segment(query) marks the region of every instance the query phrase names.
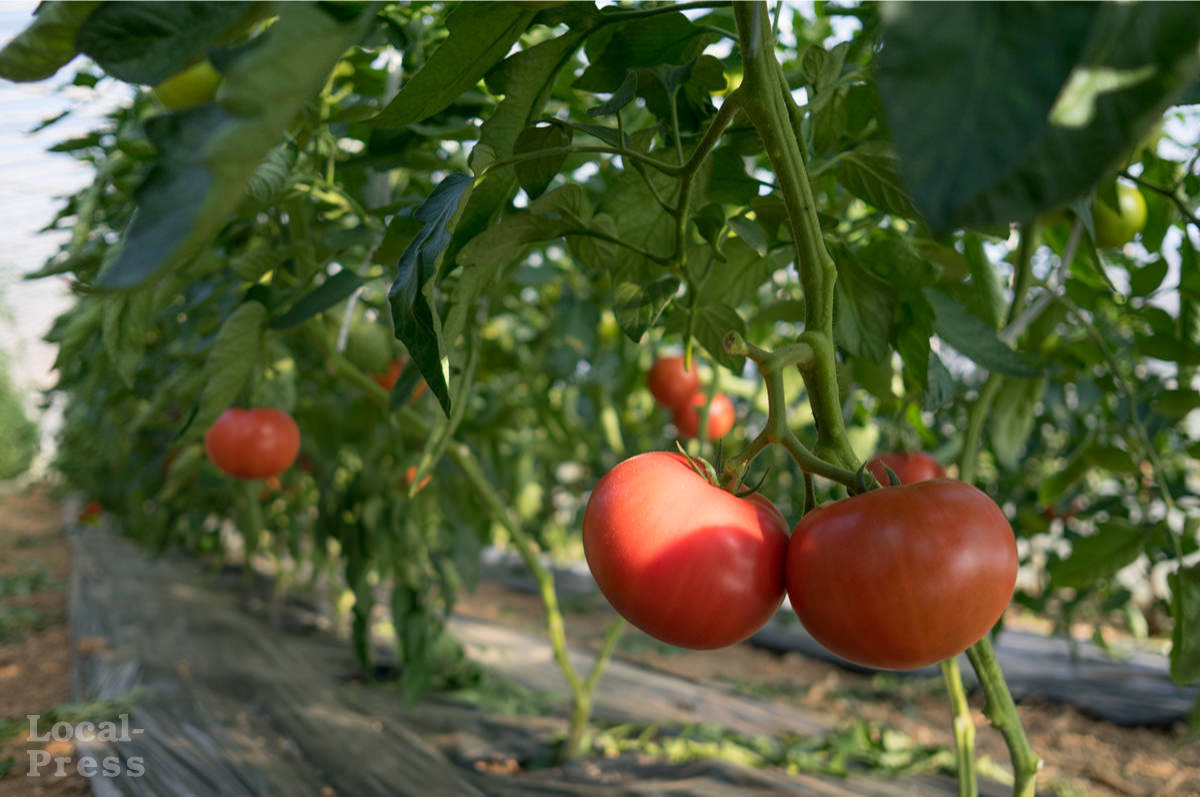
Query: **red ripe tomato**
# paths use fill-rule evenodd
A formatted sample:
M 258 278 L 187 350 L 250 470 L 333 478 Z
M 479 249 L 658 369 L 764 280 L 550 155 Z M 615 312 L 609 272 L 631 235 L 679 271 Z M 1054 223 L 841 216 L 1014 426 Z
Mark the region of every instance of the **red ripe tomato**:
M 98 522 L 103 511 L 103 508 L 99 501 L 91 500 L 86 503 L 79 515 L 79 521 L 94 524 Z
M 386 391 L 390 393 L 407 364 L 408 360 L 405 358 L 400 358 L 393 361 L 386 374 L 375 374 L 371 378 Z M 414 390 L 411 399 L 414 401 L 424 394 L 427 388 L 426 382 L 421 381 Z
M 883 466 L 885 465 L 894 472 L 902 484 L 909 484 L 930 479 L 946 478 L 946 469 L 931 455 L 921 452 L 895 452 L 879 454 L 868 462 L 867 468 L 883 486 L 890 486 L 890 480 Z
M 417 466 L 410 466 L 406 469 L 405 474 L 406 484 L 411 485 L 416 476 L 417 470 Z M 417 489 L 418 492 L 424 489 L 429 483 L 433 475 L 426 475 L 421 481 Z
M 647 383 L 651 393 L 659 404 L 673 410 L 683 405 L 700 391 L 700 379 L 697 369 L 685 370 L 683 356 L 658 357 L 647 376 Z
M 205 447 L 209 458 L 216 466 L 231 476 L 243 479 L 260 479 L 274 476 L 289 468 L 299 453 L 300 439 L 298 427 L 290 415 L 280 410 L 267 408 L 253 409 L 230 408 L 224 412 L 206 432 Z
M 713 397 L 708 414 L 707 436 L 710 441 L 715 441 L 727 434 L 734 425 L 735 413 L 733 405 L 729 398 L 723 394 L 718 394 Z M 703 407 L 707 399 L 703 394 L 695 394 L 690 402 L 676 409 L 672 418 L 682 439 L 691 439 L 696 437 L 700 421 L 699 408 Z
M 782 603 L 788 526 L 779 510 L 763 497 L 739 498 L 702 478 L 682 455 L 665 452 L 649 452 L 622 461 L 600 480 L 588 501 L 583 524 L 583 541 L 587 561 L 598 586 L 617 612 L 646 633 L 669 644 L 694 649 L 713 649 L 737 643 L 761 628 Z
M 967 484 L 945 478 L 903 486 L 883 488 L 815 508 L 797 524 L 788 547 L 787 588 L 792 606 L 805 628 L 826 648 L 848 660 L 866 666 L 885 669 L 910 669 L 929 665 L 962 652 L 988 632 L 1009 604 L 1017 576 L 1017 554 L 1013 531 L 1001 510 L 986 494 Z

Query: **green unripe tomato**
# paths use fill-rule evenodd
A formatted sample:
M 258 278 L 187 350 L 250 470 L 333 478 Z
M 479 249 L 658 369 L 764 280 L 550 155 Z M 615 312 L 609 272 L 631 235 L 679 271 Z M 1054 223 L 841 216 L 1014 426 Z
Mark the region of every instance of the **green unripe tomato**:
M 393 358 L 391 343 L 391 337 L 385 327 L 379 323 L 373 323 L 357 316 L 352 322 L 347 337 L 345 355 L 352 363 L 368 374 L 384 373 L 388 371 Z
M 205 60 L 194 64 L 170 77 L 153 87 L 154 94 L 165 107 L 173 111 L 183 110 L 206 102 L 212 99 L 222 78 L 210 61 Z
M 617 341 L 621 333 L 620 327 L 613 313 L 609 310 L 603 310 L 598 327 L 598 338 L 600 342 L 607 344 L 611 344 Z
M 1118 183 L 1116 187 L 1118 207 L 1114 208 L 1099 200 L 1095 203 L 1093 209 L 1093 219 L 1095 226 L 1095 242 L 1098 247 L 1105 248 L 1122 246 L 1133 239 L 1134 235 L 1143 229 L 1147 218 L 1147 208 L 1144 197 L 1136 187 Z

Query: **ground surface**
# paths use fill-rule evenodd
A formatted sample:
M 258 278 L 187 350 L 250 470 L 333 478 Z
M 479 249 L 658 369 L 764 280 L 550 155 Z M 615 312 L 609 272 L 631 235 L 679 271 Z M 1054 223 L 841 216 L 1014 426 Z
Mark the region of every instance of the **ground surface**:
M 0 797 L 15 795 L 59 796 L 92 794 L 87 781 L 71 769 L 64 778 L 56 775 L 52 764 L 37 777 L 28 777 L 30 750 L 45 749 L 54 756 L 71 756 L 70 742 L 28 743 L 28 714 L 42 715 L 39 731 L 46 734 L 53 720 L 51 712 L 68 700 L 70 650 L 68 640 L 65 592 L 71 569 L 70 554 L 62 529 L 58 508 L 44 492 L 0 496 Z
M 622 659 L 703 684 L 710 684 L 776 705 L 789 716 L 812 716 L 836 722 L 864 718 L 897 729 L 923 745 L 950 746 L 947 706 L 938 680 L 882 678 L 858 674 L 796 654 L 779 654 L 744 646 L 706 653 L 679 652 L 630 629 L 618 651 Z M 0 719 L 15 719 L 26 728 L 25 714 L 47 713 L 67 700 L 70 651 L 66 627 L 64 589 L 70 574 L 69 550 L 59 528 L 59 510 L 44 493 L 0 498 L 0 596 L 0 617 L 9 618 L 0 631 L 0 686 Z M 1057 793 L 1165 795 L 1200 794 L 1200 743 L 1186 743 L 1182 726 L 1168 729 L 1124 728 L 1090 719 L 1073 709 L 1042 703 L 1025 703 L 1020 710 L 1035 747 L 1047 761 L 1042 784 Z M 459 604 L 463 618 L 487 621 L 476 628 L 541 632 L 541 605 L 535 598 L 489 582 Z M 23 777 L 29 763 L 23 732 L 0 741 L 0 772 L 6 761 L 16 761 L 6 776 L 0 776 L 0 796 L 29 794 L 61 795 L 90 793 L 82 777 Z M 580 601 L 568 606 L 568 633 L 572 644 L 595 648 L 612 614 L 602 606 Z M 989 730 L 979 711 L 981 700 L 974 694 L 980 753 L 1002 766 L 1008 757 L 999 735 Z M 500 725 L 454 741 L 461 749 L 477 744 L 483 751 Z M 444 721 L 456 708 L 412 714 L 413 723 Z M 552 721 L 534 734 L 542 741 L 556 730 Z M 462 721 L 478 722 L 478 716 L 462 713 Z M 478 761 L 483 768 L 491 765 L 485 756 Z M 500 760 L 494 766 L 518 765 Z M 524 773 L 512 772 L 519 784 Z M 620 683 L 615 671 L 609 683 Z

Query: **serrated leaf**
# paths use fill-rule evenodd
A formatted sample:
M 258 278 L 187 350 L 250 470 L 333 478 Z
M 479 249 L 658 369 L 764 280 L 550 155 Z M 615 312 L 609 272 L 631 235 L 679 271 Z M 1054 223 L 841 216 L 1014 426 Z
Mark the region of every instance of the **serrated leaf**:
M 670 276 L 664 276 L 650 282 L 621 282 L 614 287 L 613 308 L 616 319 L 622 330 L 632 341 L 639 342 L 647 330 L 654 325 L 665 308 L 679 289 L 680 279 Z
M 345 269 L 325 279 L 318 287 L 303 296 L 286 312 L 270 321 L 269 328 L 282 330 L 294 327 L 314 316 L 338 304 L 347 298 L 366 282 L 359 275 L 352 271 Z
M 250 375 L 259 366 L 262 353 L 263 331 L 268 315 L 266 307 L 257 301 L 248 301 L 241 304 L 223 323 L 207 355 L 204 366 L 204 386 L 201 392 L 196 414 L 190 426 L 203 432 L 235 401 Z
M 401 90 L 373 121 L 376 127 L 400 127 L 421 121 L 445 109 L 465 91 L 475 85 L 485 73 L 505 56 L 536 15 L 537 9 L 522 3 L 465 3 L 455 7 L 445 20 L 449 35 Z
M 1194 564 L 1189 567 L 1182 567 L 1168 577 L 1172 593 L 1171 607 L 1174 620 L 1170 658 L 1170 670 L 1172 679 L 1178 684 L 1186 684 L 1200 679 L 1200 564 Z
M 1019 378 L 1036 378 L 1040 372 L 1022 355 L 1006 346 L 997 336 L 995 329 L 973 314 L 963 305 L 949 296 L 934 288 L 926 288 L 923 293 L 935 310 L 935 330 L 939 336 L 958 351 L 989 371 Z
M 744 357 L 730 355 L 724 350 L 723 341 L 725 336 L 730 330 L 735 331 L 744 337 L 746 332 L 745 322 L 734 308 L 724 304 L 711 304 L 694 309 L 693 332 L 695 338 L 704 348 L 713 360 L 736 373 L 740 373 Z
M 835 332 L 838 343 L 852 355 L 876 363 L 884 361 L 890 353 L 889 336 L 896 299 L 895 293 L 888 284 L 858 264 L 850 256 L 839 259 L 837 286 L 838 307 Z
M 1079 589 L 1111 576 L 1138 558 L 1144 549 L 1145 535 L 1140 528 L 1126 521 L 1113 521 L 1100 524 L 1094 534 L 1073 540 L 1071 552 L 1067 558 L 1055 564 L 1050 570 L 1050 588 L 1055 589 L 1067 587 Z
M 1045 390 L 1045 380 L 1006 379 L 995 399 L 992 411 L 988 418 L 988 429 L 993 451 L 1001 465 L 1010 469 L 1018 468 L 1019 459 L 1033 426 L 1036 414 L 1036 408 Z
M 52 2 L 37 5 L 33 21 L 29 26 L 0 49 L 0 77 L 17 82 L 28 82 L 42 80 L 53 75 L 77 55 L 76 38 L 79 28 L 101 3 L 97 2 Z
M 515 171 L 520 185 L 533 200 L 542 194 L 559 171 L 566 158 L 565 151 L 556 154 L 552 153 L 542 157 L 515 163 Z M 560 148 L 570 144 L 571 139 L 568 129 L 558 123 L 527 128 L 518 135 L 513 149 L 514 155 L 522 155 L 546 149 Z
M 843 154 L 836 164 L 835 173 L 837 179 L 849 192 L 882 211 L 907 219 L 919 219 L 919 214 L 902 183 L 895 154 L 887 142 L 875 140 L 866 142 Z
M 438 260 L 451 240 L 450 224 L 458 212 L 460 203 L 473 181 L 467 174 L 453 173 L 443 179 L 413 213 L 413 217 L 424 225 L 405 250 L 397 266 L 397 275 L 388 293 L 396 337 L 402 341 L 445 412 L 450 413 L 450 398 L 441 363 L 441 347 L 435 319 L 435 309 L 425 289 L 436 276 Z

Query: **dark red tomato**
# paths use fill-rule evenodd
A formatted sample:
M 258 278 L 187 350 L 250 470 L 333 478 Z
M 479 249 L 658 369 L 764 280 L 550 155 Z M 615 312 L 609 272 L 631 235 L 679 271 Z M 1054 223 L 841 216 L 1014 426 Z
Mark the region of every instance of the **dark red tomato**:
M 650 391 L 658 403 L 672 410 L 683 405 L 700 391 L 700 379 L 697 369 L 685 370 L 683 356 L 658 357 L 648 374 L 647 383 Z
M 965 483 L 941 478 L 905 486 L 887 487 L 818 507 L 803 518 L 793 532 L 788 551 L 787 590 L 793 608 L 806 629 L 827 649 L 859 665 L 885 669 L 911 669 L 928 665 L 960 653 L 987 633 L 1000 617 L 1013 594 L 1017 572 L 1017 554 L 1013 531 L 1001 510 L 986 494 Z
M 883 466 L 885 465 L 894 472 L 902 484 L 909 484 L 930 479 L 946 478 L 946 471 L 939 461 L 930 455 L 922 452 L 895 452 L 879 454 L 868 462 L 867 468 L 883 486 L 890 486 L 890 480 Z
M 407 364 L 408 360 L 405 358 L 400 358 L 393 361 L 386 374 L 375 374 L 371 378 L 386 391 L 390 393 Z M 411 400 L 415 401 L 426 391 L 427 387 L 425 382 L 421 381 L 414 390 L 412 394 Z
M 230 408 L 224 412 L 206 432 L 205 447 L 209 458 L 216 466 L 231 476 L 244 479 L 264 479 L 278 474 L 290 467 L 299 452 L 300 440 L 298 427 L 290 415 L 280 410 L 267 408 L 253 409 Z
M 627 459 L 608 472 L 596 486 L 587 505 L 583 525 L 583 541 L 588 564 L 603 594 L 620 614 L 647 634 L 670 644 L 693 649 L 713 649 L 737 643 L 761 628 L 782 603 L 788 528 L 781 513 L 763 497 L 739 498 L 704 480 L 680 454 L 653 451 Z
M 79 521 L 94 524 L 98 521 L 103 511 L 103 508 L 99 501 L 92 500 L 87 502 L 81 511 L 79 517 Z
M 723 394 L 717 394 L 713 398 L 709 408 L 707 429 L 709 441 L 716 441 L 729 432 L 734 425 L 735 413 L 733 405 L 729 398 Z M 689 403 L 676 409 L 672 418 L 682 439 L 691 439 L 696 437 L 700 421 L 700 410 L 708 399 L 702 394 L 695 394 Z

